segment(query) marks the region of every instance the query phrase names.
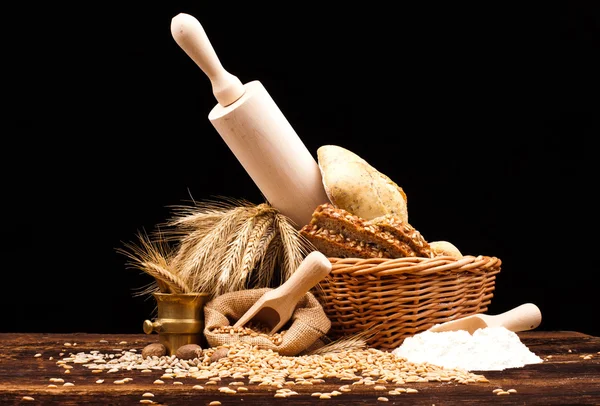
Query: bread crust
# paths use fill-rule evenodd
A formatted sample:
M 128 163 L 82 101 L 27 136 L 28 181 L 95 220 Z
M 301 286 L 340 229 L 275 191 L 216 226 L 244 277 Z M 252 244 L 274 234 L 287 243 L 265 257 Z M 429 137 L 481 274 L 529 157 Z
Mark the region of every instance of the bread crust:
M 434 241 L 429 243 L 431 248 L 432 254 L 434 256 L 451 256 L 457 259 L 463 258 L 463 255 L 457 247 L 453 244 L 447 241 Z
M 386 175 L 380 172 L 365 160 L 353 152 L 337 145 L 324 145 L 317 149 L 318 163 L 322 176 L 323 184 L 328 198 L 335 206 L 346 210 L 366 220 L 389 214 L 400 217 L 404 222 L 408 222 L 407 198 L 404 190 Z

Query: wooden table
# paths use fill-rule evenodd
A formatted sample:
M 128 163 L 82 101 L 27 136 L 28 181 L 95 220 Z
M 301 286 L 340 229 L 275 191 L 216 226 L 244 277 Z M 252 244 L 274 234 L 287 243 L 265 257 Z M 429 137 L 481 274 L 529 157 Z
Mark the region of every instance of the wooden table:
M 181 378 L 183 385 L 154 385 L 153 381 L 162 375 L 161 370 L 143 374 L 138 371 L 120 371 L 110 376 L 95 374 L 82 365 L 74 365 L 69 374 L 55 362 L 70 353 L 97 351 L 110 352 L 117 348 L 141 350 L 146 344 L 158 342 L 157 335 L 71 334 L 30 334 L 8 333 L 0 334 L 0 404 L 89 405 L 116 405 L 139 404 L 143 393 L 150 392 L 156 395 L 152 399 L 156 404 L 173 405 L 207 405 L 216 399 L 223 405 L 304 404 L 345 405 L 405 404 L 434 406 L 461 404 L 568 405 L 600 405 L 600 337 L 565 331 L 553 332 L 534 331 L 519 333 L 522 342 L 543 359 L 543 363 L 500 371 L 488 371 L 476 372 L 485 376 L 490 382 L 468 384 L 433 382 L 413 384 L 419 393 L 395 395 L 382 394 L 370 386 L 357 385 L 349 392 L 324 400 L 309 396 L 314 392 L 330 392 L 347 383 L 329 379 L 324 383 L 305 388 L 294 388 L 299 394 L 286 399 L 274 398 L 276 388 L 247 384 L 248 391 L 225 395 L 217 390 L 219 386 L 227 386 L 226 378 L 219 385 L 207 386 L 201 391 L 193 390 L 191 386 L 200 383 L 193 378 Z M 57 377 L 76 384 L 70 387 L 49 388 L 50 379 Z M 494 388 L 517 389 L 516 393 L 500 396 L 493 393 Z M 114 380 L 134 376 L 132 381 L 122 385 L 111 384 Z M 98 378 L 106 378 L 107 384 L 95 384 Z M 376 399 L 384 395 L 390 400 L 385 403 Z M 22 400 L 28 396 L 35 400 Z

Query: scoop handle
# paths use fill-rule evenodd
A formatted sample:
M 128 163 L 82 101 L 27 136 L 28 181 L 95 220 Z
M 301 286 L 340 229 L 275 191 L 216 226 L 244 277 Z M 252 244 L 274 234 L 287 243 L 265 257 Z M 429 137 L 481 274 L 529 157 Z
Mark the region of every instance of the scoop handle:
M 283 327 L 291 317 L 299 300 L 314 286 L 330 273 L 332 265 L 325 255 L 318 251 L 313 251 L 307 255 L 293 274 L 284 283 L 274 290 L 265 295 L 279 298 L 277 306 L 280 318 L 278 323 L 271 329 L 270 334 L 273 334 Z
M 225 107 L 237 101 L 245 92 L 244 86 L 239 79 L 224 69 L 213 47 L 208 38 L 204 29 L 196 18 L 186 13 L 180 13 L 171 19 L 171 33 L 174 39 L 177 43 L 185 52 L 201 69 L 206 74 L 210 80 L 212 85 L 213 93 L 219 104 Z
M 278 297 L 285 297 L 288 303 L 293 303 L 293 306 L 312 288 L 326 276 L 329 274 L 332 268 L 332 264 L 324 254 L 319 251 L 313 251 L 307 255 L 293 274 L 280 286 L 276 289 Z
M 531 330 L 539 326 L 541 322 L 541 311 L 534 303 L 525 303 L 506 312 L 493 316 L 493 323 L 488 322 L 488 325 L 501 326 L 506 328 L 511 331 L 515 332 Z

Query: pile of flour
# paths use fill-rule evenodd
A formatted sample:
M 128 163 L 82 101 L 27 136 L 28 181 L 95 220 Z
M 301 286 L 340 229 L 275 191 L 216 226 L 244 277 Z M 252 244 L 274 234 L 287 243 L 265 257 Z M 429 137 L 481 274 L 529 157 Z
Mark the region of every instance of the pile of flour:
M 528 349 L 520 340 L 517 334 L 503 327 L 487 327 L 476 330 L 472 335 L 466 331 L 458 331 L 436 332 L 425 331 L 405 339 L 400 346 L 391 352 L 396 355 L 414 363 L 427 363 L 448 368 L 458 368 L 470 371 L 480 371 L 503 370 L 509 368 L 523 367 L 524 365 L 540 363 L 544 361 Z

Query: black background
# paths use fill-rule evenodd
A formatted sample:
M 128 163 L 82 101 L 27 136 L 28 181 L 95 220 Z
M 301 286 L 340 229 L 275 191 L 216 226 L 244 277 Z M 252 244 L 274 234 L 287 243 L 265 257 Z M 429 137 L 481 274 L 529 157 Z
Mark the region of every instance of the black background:
M 144 4 L 115 7 L 86 5 L 35 7 L 4 13 L 5 35 L 2 173 L 3 258 L 0 332 L 108 332 L 137 333 L 154 308 L 152 299 L 134 295 L 151 281 L 148 276 L 125 267 L 125 258 L 115 251 L 142 230 L 151 230 L 170 215 L 172 205 L 223 195 L 262 203 L 261 193 L 206 118 L 216 103 L 208 79 L 172 39 L 169 20 L 179 12 L 191 13 L 201 22 L 225 68 L 245 82 L 260 79 L 312 154 L 324 144 L 336 144 L 354 151 L 401 186 L 407 194 L 410 222 L 429 240 L 451 240 L 463 253 L 498 256 L 503 262 L 488 314 L 500 313 L 527 301 L 539 305 L 543 318 L 540 330 L 573 330 L 600 336 L 598 294 L 597 186 L 600 34 L 598 7 L 590 2 L 560 2 L 551 4 L 405 5 L 371 2 L 325 8 L 317 2 L 292 3 L 285 6 L 174 1 L 163 7 Z

